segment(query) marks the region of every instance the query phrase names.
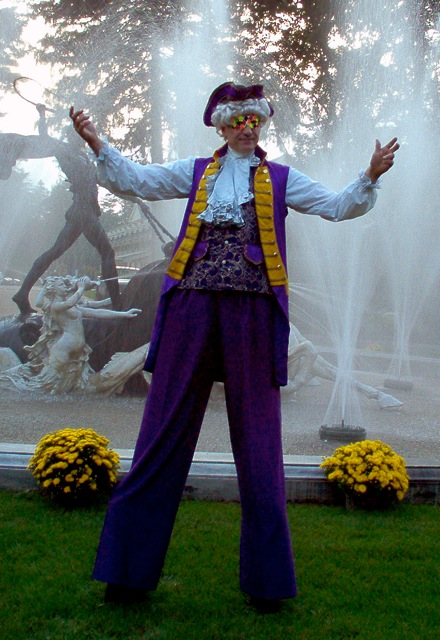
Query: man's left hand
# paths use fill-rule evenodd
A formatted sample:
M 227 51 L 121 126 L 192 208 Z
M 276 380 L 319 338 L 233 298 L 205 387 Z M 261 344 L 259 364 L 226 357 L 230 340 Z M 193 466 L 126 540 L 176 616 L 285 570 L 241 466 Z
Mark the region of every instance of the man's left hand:
M 395 153 L 400 147 L 395 136 L 389 143 L 382 147 L 380 141 L 376 139 L 375 149 L 371 158 L 369 167 L 365 172 L 365 174 L 374 184 L 379 177 L 393 166 Z

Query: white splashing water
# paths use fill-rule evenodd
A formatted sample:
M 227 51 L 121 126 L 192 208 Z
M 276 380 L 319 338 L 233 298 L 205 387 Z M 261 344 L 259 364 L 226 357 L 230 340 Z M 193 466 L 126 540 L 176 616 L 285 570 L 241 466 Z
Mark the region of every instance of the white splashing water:
M 384 144 L 397 134 L 402 146 L 396 157 L 395 166 L 384 178 L 375 209 L 364 218 L 335 225 L 297 215 L 293 220 L 293 237 L 298 239 L 297 255 L 293 261 L 302 271 L 299 276 L 310 282 L 310 289 L 317 292 L 326 328 L 337 357 L 339 373 L 323 423 L 363 425 L 356 392 L 350 382 L 353 372 L 355 352 L 366 317 L 376 309 L 376 323 L 369 327 L 369 335 L 387 351 L 393 351 L 391 374 L 398 378 L 409 378 L 411 341 L 416 328 L 419 341 L 430 341 L 424 334 L 425 327 L 417 327 L 420 312 L 435 308 L 430 298 L 440 274 L 440 244 L 438 240 L 439 199 L 436 193 L 440 165 L 438 148 L 427 123 L 425 100 L 433 89 L 429 65 L 426 65 L 426 77 L 420 80 L 421 90 L 415 95 L 409 91 L 408 68 L 414 51 L 411 19 L 401 2 L 390 13 L 388 3 L 383 7 L 363 0 L 354 4 L 354 13 L 345 18 L 359 25 L 367 11 L 382 35 L 397 23 L 403 40 L 394 49 L 394 64 L 384 67 L 391 59 L 383 41 L 381 57 L 367 50 L 345 72 L 344 89 L 350 109 L 334 130 L 333 153 L 316 165 L 316 177 L 336 190 L 355 176 L 356 170 L 367 167 L 376 136 Z M 377 112 L 373 118 L 365 116 L 365 107 L 371 96 L 377 96 Z M 394 332 L 383 332 L 384 314 L 393 318 Z M 396 94 L 404 108 L 401 114 L 396 113 Z
M 343 81 L 349 108 L 333 132 L 332 154 L 319 159 L 311 175 L 337 190 L 356 176 L 358 170 L 367 167 L 376 136 L 384 143 L 397 134 L 402 144 L 392 171 L 385 176 L 375 210 L 364 218 L 336 225 L 296 214 L 290 215 L 290 277 L 295 288 L 301 283 L 304 299 L 312 294 L 316 312 L 315 318 L 309 315 L 305 336 L 312 339 L 316 335 L 325 336 L 336 354 L 339 373 L 323 423 L 363 425 L 357 394 L 350 383 L 356 363 L 356 351 L 363 333 L 393 352 L 391 373 L 397 377 L 410 377 L 409 361 L 416 329 L 419 341 L 425 339 L 425 328 L 417 324 L 422 312 L 435 307 L 430 299 L 440 274 L 440 244 L 438 240 L 439 199 L 436 193 L 440 166 L 439 153 L 426 120 L 424 100 L 432 89 L 428 63 L 426 75 L 420 82 L 421 91 L 414 97 L 408 93 L 405 60 L 413 55 L 411 20 L 406 3 L 396 3 L 391 15 L 388 3 L 358 0 L 346 19 L 357 25 L 367 13 L 377 25 L 377 34 L 393 33 L 393 22 L 398 23 L 403 35 L 402 42 L 390 48 L 385 41 L 377 42 L 373 33 L 371 48 L 366 45 L 358 50 L 362 53 L 345 70 Z M 194 35 L 183 35 L 177 24 L 173 46 L 160 50 L 163 76 L 172 80 L 169 85 L 180 124 L 177 133 L 164 131 L 164 141 L 170 140 L 176 156 L 184 157 L 191 154 L 209 155 L 220 142 L 214 131 L 203 126 L 202 115 L 208 94 L 222 81 L 238 79 L 232 69 L 227 46 L 223 46 L 229 25 L 227 3 L 222 0 L 187 0 L 194 23 Z M 389 332 L 384 331 L 384 311 L 391 313 L 394 327 L 389 345 Z M 371 96 L 377 96 L 376 113 L 373 119 L 364 112 Z M 400 103 L 405 105 L 405 113 L 396 115 L 396 94 L 402 97 Z M 438 59 L 438 47 L 433 40 L 431 56 Z M 359 28 L 353 42 L 366 37 Z M 381 48 L 381 55 L 372 55 L 375 46 Z M 378 290 L 384 299 L 378 304 Z M 299 301 L 299 295 L 294 295 L 294 304 Z M 97 46 L 97 56 L 104 54 Z
M 226 4 L 223 0 L 189 0 L 187 6 L 192 17 L 194 28 L 180 33 L 179 25 L 176 25 L 174 45 L 167 50 L 162 51 L 161 62 L 165 86 L 174 98 L 174 107 L 179 117 L 177 130 L 173 132 L 176 156 L 182 158 L 191 155 L 208 155 L 222 142 L 211 127 L 208 131 L 201 121 L 207 98 L 216 86 L 234 78 L 224 77 L 231 69 L 231 57 L 227 42 L 229 20 Z M 169 77 L 171 84 L 166 81 Z

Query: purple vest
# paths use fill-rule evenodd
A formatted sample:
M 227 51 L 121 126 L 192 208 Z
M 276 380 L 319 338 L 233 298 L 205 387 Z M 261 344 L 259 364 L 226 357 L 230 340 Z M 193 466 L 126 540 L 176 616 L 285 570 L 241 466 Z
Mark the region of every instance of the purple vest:
M 287 358 L 289 335 L 289 325 L 288 298 L 285 286 L 273 286 L 272 290 L 277 300 L 274 319 L 274 371 L 276 385 L 286 385 L 288 380 L 287 371 Z M 286 246 L 285 219 L 287 215 L 286 198 L 286 189 L 289 167 L 287 166 L 265 160 L 265 152 L 258 146 L 254 152 L 269 170 L 273 188 L 275 233 L 282 261 L 287 272 L 286 257 Z M 149 351 L 144 368 L 147 371 L 153 372 L 163 324 L 167 311 L 169 294 L 180 281 L 166 274 L 164 279 L 161 296 L 152 334 Z M 195 162 L 192 187 L 179 235 L 176 244 L 176 248 L 180 245 L 185 233 L 198 185 L 205 169 L 213 158 L 198 158 Z M 228 147 L 224 146 L 220 151 L 220 155 L 226 153 Z

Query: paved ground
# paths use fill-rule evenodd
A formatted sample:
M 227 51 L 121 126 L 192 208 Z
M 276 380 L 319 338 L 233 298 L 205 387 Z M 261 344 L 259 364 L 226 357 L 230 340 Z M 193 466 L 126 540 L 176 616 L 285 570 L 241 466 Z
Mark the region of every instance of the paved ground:
M 34 444 L 47 432 L 66 427 L 91 427 L 109 437 L 114 448 L 132 448 L 135 443 L 143 411 L 144 399 L 139 397 L 59 396 L 54 397 L 0 388 L 0 442 Z M 392 411 L 380 409 L 375 401 L 361 397 L 362 426 L 366 428 L 368 438 L 381 439 L 389 444 L 399 453 L 408 458 L 439 463 L 440 459 L 440 396 L 439 392 L 440 360 L 420 359 L 414 363 L 413 389 L 409 391 L 393 390 L 393 394 L 405 403 L 402 408 Z M 325 455 L 332 452 L 337 443 L 320 441 L 319 428 L 323 420 L 331 395 L 332 383 L 322 380 L 319 385 L 305 387 L 298 392 L 294 400 L 286 398 L 283 404 L 283 418 L 284 450 L 286 454 L 301 455 Z M 224 400 L 211 400 L 198 444 L 198 451 L 211 452 L 230 451 L 227 423 Z M 372 386 L 381 387 L 386 376 L 383 372 L 387 367 L 385 358 L 378 368 L 376 361 L 372 371 L 382 370 L 382 373 L 372 373 L 368 362 L 357 376 L 361 381 Z M 6 304 L 6 297 L 1 290 L 0 317 L 16 311 L 2 308 L 2 302 Z
M 143 412 L 144 399 L 137 397 L 57 396 L 53 397 L 14 390 L 0 389 L 0 442 L 35 444 L 47 432 L 66 427 L 91 427 L 109 437 L 114 448 L 133 448 Z M 402 408 L 392 411 L 380 409 L 375 401 L 362 398 L 363 427 L 367 429 L 367 438 L 382 439 L 407 458 L 440 462 L 440 397 L 438 391 L 438 379 L 415 379 L 413 391 L 394 392 L 404 403 Z M 322 442 L 319 438 L 319 427 L 322 422 L 331 394 L 332 385 L 323 380 L 320 385 L 303 388 L 297 395 L 295 401 L 283 401 L 284 453 L 298 455 L 325 455 L 331 453 L 336 446 L 335 442 Z M 198 445 L 198 451 L 215 452 L 230 451 L 224 400 L 211 401 L 206 415 Z

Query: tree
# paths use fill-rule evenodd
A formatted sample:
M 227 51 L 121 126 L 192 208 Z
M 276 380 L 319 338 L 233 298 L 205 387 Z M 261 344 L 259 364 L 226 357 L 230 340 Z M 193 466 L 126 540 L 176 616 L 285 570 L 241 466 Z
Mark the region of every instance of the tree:
M 237 57 L 235 65 L 236 69 L 243 69 L 243 79 L 249 75 L 264 83 L 276 111 L 277 128 L 273 131 L 273 137 L 282 150 L 286 139 L 290 139 L 296 156 L 301 157 L 310 143 L 310 136 L 316 138 L 330 112 L 336 71 L 333 50 L 329 47 L 330 35 L 335 22 L 335 13 L 332 0 L 276 1 L 239 0 L 232 15 L 235 32 L 242 31 L 236 42 Z
M 42 183 L 34 183 L 20 167 L 14 170 L 9 180 L 1 183 L 0 196 L 0 227 L 2 231 L 0 245 L 0 271 L 5 272 L 11 271 L 15 276 L 24 275 L 29 267 L 29 256 L 38 255 L 47 240 L 43 237 L 46 229 L 44 223 L 47 211 L 46 209 L 49 193 Z
M 66 71 L 56 90 L 62 103 L 64 96 L 74 96 L 77 104 L 85 105 L 94 115 L 98 127 L 104 131 L 114 131 L 113 140 L 119 139 L 125 149 L 136 150 L 136 157 L 163 161 L 162 141 L 155 134 L 162 124 L 157 105 L 166 101 L 161 94 L 161 73 L 156 62 L 158 48 L 167 42 L 167 35 L 172 25 L 180 22 L 185 11 L 181 3 L 145 2 L 138 0 L 128 5 L 122 0 L 79 3 L 61 0 L 55 3 L 44 0 L 36 3 L 33 12 L 44 17 L 53 26 L 53 32 L 43 40 L 39 58 L 40 62 L 59 63 Z M 65 119 L 65 111 L 59 115 Z
M 331 2 L 262 2 L 240 0 L 230 4 L 231 26 L 215 25 L 219 15 L 210 15 L 195 3 L 190 9 L 183 3 L 150 2 L 147 6 L 139 0 L 127 6 L 121 1 L 107 2 L 77 3 L 61 0 L 55 3 L 42 0 L 35 4 L 34 11 L 52 23 L 54 31 L 42 42 L 41 61 L 61 63 L 70 72 L 58 85 L 58 94 L 75 95 L 77 103 L 85 104 L 95 116 L 98 127 L 106 131 L 121 130 L 119 142 L 123 148 L 137 151 L 135 157 L 161 161 L 163 156 L 161 140 L 156 135 L 161 129 L 168 131 L 169 155 L 173 154 L 173 142 L 177 145 L 175 155 L 180 155 L 179 144 L 173 137 L 185 110 L 185 95 L 180 99 L 177 88 L 166 91 L 164 73 L 167 87 L 179 87 L 180 65 L 185 38 L 193 42 L 192 76 L 198 78 L 215 76 L 227 50 L 231 56 L 234 79 L 264 80 L 276 106 L 280 106 L 274 136 L 278 143 L 287 135 L 292 135 L 292 122 L 300 123 L 296 136 L 306 138 L 309 131 L 321 121 L 323 106 L 331 91 L 331 65 L 328 35 L 332 21 Z M 211 40 L 196 59 L 196 43 L 209 31 Z
M 38 0 L 32 4 L 33 14 L 43 16 L 51 27 L 39 54 L 40 61 L 61 64 L 66 73 L 57 87 L 60 101 L 74 99 L 91 111 L 100 130 L 110 132 L 112 141 L 139 160 L 156 161 L 182 155 L 182 146 L 176 133 L 191 103 L 187 100 L 195 90 L 193 82 L 185 91 L 178 90 L 186 43 L 192 44 L 191 76 L 201 85 L 204 77 L 212 88 L 220 68 L 224 80 L 227 67 L 229 78 L 239 81 L 263 81 L 277 111 L 276 126 L 270 132 L 275 142 L 297 156 L 296 161 L 331 144 L 334 130 L 344 114 L 350 112 L 355 93 L 363 104 L 362 118 L 371 121 L 392 110 L 397 119 L 405 108 L 407 98 L 386 91 L 391 72 L 404 79 L 412 94 L 416 96 L 427 61 L 430 33 L 435 27 L 440 10 L 440 0 L 370 1 L 344 0 L 230 0 L 227 4 L 229 23 L 223 24 L 220 19 L 221 2 L 213 15 L 202 2 L 135 1 L 127 4 L 120 0 L 83 2 Z M 381 64 L 384 54 L 404 60 L 397 52 L 408 45 L 408 59 L 397 68 Z M 366 62 L 374 64 L 377 91 L 364 95 L 361 89 L 370 83 Z M 196 49 L 208 32 L 211 40 L 202 51 Z M 438 119 L 438 105 L 433 103 L 430 113 Z M 64 111 L 53 121 L 60 128 Z M 391 16 L 391 24 L 382 24 L 384 14 Z M 230 65 L 224 65 L 226 51 L 230 57 Z M 199 152 L 195 138 L 193 152 Z
M 0 87 L 4 90 L 11 90 L 14 76 L 10 69 L 24 52 L 25 48 L 20 41 L 21 35 L 25 20 L 23 16 L 19 17 L 13 8 L 4 8 L 0 10 Z

